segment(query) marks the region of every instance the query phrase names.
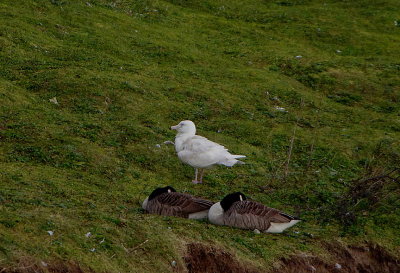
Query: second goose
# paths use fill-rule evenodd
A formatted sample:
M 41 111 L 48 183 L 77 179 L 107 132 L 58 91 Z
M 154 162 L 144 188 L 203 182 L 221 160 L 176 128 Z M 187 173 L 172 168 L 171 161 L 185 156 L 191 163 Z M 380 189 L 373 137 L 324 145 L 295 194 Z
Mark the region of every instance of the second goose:
M 260 203 L 254 201 L 246 200 L 246 196 L 240 192 L 229 194 L 222 199 L 222 201 L 215 204 L 209 209 L 208 217 L 210 222 L 217 225 L 225 225 L 245 229 L 250 229 L 252 230 L 257 229 L 262 232 L 271 233 L 279 233 L 301 221 L 299 218 L 290 215 L 273 208 L 268 207 Z

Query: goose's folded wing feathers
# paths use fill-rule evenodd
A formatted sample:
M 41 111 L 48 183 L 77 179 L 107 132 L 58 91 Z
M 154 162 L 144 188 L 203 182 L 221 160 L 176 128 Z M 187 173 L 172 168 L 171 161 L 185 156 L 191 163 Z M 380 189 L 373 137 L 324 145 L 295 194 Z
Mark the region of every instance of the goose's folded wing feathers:
M 187 194 L 179 193 L 173 192 L 175 193 L 162 194 L 157 198 L 157 202 L 165 206 L 172 208 L 179 209 L 183 213 L 188 215 L 188 214 L 206 210 L 210 208 L 214 203 L 208 200 L 203 199 L 199 198 L 195 198 Z
M 234 203 L 228 211 L 228 212 L 237 214 L 242 215 L 250 215 L 260 217 L 266 219 L 271 222 L 278 223 L 285 223 L 290 221 L 296 219 L 296 218 L 288 214 L 282 212 L 276 209 L 268 207 L 260 203 L 247 200 L 242 201 Z

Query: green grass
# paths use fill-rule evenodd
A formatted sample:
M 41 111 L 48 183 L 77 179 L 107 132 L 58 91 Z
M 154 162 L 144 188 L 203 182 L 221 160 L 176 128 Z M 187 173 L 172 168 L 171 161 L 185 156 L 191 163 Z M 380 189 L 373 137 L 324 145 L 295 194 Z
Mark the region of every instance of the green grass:
M 373 208 L 360 202 L 356 221 L 345 227 L 334 217 L 323 217 L 347 191 L 355 179 L 368 176 L 400 166 L 400 28 L 394 25 L 400 6 L 398 1 L 286 1 L 144 1 L 11 1 L 5 0 L 0 3 L 0 213 L 0 265 L 9 266 L 25 259 L 45 262 L 70 261 L 100 272 L 172 272 L 171 261 L 176 260 L 179 267 L 184 267 L 183 250 L 186 242 L 195 241 L 214 243 L 265 269 L 282 256 L 299 252 L 321 253 L 320 241 L 331 240 L 360 243 L 366 240 L 380 243 L 398 257 L 400 210 L 398 186 L 389 185 L 378 194 L 381 199 Z M 154 188 L 172 184 L 177 190 L 219 201 L 226 193 L 239 190 L 259 201 L 290 213 L 299 213 L 304 221 L 282 235 L 259 236 L 250 231 L 214 226 L 205 221 L 198 222 L 142 214 L 141 202 Z M 197 125 L 198 133 L 226 146 L 234 153 L 247 155 L 246 165 L 231 168 L 219 167 L 206 172 L 204 185 L 191 185 L 194 169 L 179 162 L 172 146 L 161 144 L 175 136 L 168 128 L 184 119 L 192 119 Z M 284 162 L 296 122 L 298 123 L 288 177 L 283 179 Z M 125 249 L 134 247 L 148 240 L 136 253 L 126 254 Z M 315 140 L 311 169 L 307 169 L 311 144 Z M 57 96 L 58 106 L 48 101 Z M 275 111 L 276 106 L 285 108 L 287 112 Z M 368 209 L 368 217 L 360 213 Z M 92 237 L 84 237 L 90 230 Z

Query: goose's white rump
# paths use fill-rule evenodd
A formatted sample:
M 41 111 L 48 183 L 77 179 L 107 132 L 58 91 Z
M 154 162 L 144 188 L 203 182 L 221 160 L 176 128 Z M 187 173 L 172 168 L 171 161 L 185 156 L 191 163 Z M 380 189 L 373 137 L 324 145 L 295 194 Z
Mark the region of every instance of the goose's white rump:
M 238 160 L 238 159 L 247 157 L 243 155 L 231 155 L 225 147 L 217 143 L 211 141 L 204 137 L 196 135 L 196 128 L 193 122 L 189 120 L 181 121 L 178 125 L 170 127 L 173 130 L 177 130 L 178 132 L 175 139 L 175 148 L 179 159 L 183 162 L 195 168 L 196 168 L 196 175 L 195 180 L 191 181 L 194 183 L 201 183 L 204 169 L 212 167 L 214 165 L 223 165 L 231 167 L 236 164 L 244 164 L 243 162 Z M 201 173 L 200 181 L 197 181 L 198 168 L 203 169 Z

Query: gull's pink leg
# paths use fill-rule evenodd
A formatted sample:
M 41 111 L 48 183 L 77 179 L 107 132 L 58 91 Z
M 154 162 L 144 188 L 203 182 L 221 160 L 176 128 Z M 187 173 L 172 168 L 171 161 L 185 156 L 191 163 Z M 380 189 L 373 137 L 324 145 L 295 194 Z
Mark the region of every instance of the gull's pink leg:
M 200 179 L 199 183 L 202 183 L 203 173 L 204 175 L 204 169 L 202 169 L 201 172 Z
M 195 180 L 192 180 L 192 183 L 196 184 L 200 183 L 197 181 L 198 174 L 198 170 L 196 167 L 195 176 Z

